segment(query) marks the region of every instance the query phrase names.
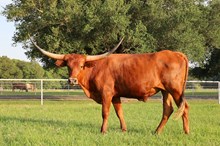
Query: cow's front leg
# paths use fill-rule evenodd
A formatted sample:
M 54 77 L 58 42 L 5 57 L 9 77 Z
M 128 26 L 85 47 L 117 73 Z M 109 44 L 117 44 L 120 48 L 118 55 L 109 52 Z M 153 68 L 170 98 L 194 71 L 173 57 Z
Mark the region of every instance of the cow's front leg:
M 123 132 L 125 132 L 127 130 L 125 122 L 123 115 L 123 109 L 122 111 L 121 101 L 119 97 L 114 97 L 112 101 L 114 108 L 118 118 L 119 118 L 120 122 L 120 126 Z
M 107 96 L 103 98 L 102 105 L 102 115 L 103 121 L 101 129 L 101 131 L 104 135 L 107 131 L 108 117 L 109 116 L 111 103 L 112 97 L 108 96 Z

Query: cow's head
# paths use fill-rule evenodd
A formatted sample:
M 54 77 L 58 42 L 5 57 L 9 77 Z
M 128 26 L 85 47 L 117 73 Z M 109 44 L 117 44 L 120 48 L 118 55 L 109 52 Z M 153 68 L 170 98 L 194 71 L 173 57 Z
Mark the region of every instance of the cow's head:
M 110 51 L 100 55 L 90 55 L 72 54 L 56 54 L 46 51 L 41 48 L 30 38 L 31 41 L 38 50 L 39 50 L 45 55 L 51 58 L 56 60 L 56 62 L 55 64 L 59 67 L 67 66 L 68 67 L 69 77 L 68 82 L 73 85 L 78 83 L 78 81 L 77 77 L 80 72 L 80 71 L 84 69 L 84 66 L 86 62 L 99 60 L 104 58 L 111 54 L 119 47 L 123 40 L 123 37 L 121 40 L 118 44 L 117 46 L 116 46 Z

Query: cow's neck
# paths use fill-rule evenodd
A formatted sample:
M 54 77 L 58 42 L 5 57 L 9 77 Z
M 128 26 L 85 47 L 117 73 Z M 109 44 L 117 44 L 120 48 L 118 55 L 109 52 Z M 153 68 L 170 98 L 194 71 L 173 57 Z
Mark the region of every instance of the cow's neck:
M 80 72 L 77 78 L 78 80 L 79 85 L 81 86 L 87 96 L 90 98 L 89 87 L 89 78 L 91 74 L 92 68 L 90 67 L 85 67 L 85 69 Z

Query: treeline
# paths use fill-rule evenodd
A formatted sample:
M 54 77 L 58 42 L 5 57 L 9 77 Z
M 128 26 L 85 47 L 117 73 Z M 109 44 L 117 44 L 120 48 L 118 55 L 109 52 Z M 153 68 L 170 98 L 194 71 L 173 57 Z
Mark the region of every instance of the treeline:
M 0 57 L 0 79 L 43 79 L 62 78 L 67 78 L 67 71 L 65 70 L 53 68 L 49 69 L 45 69 L 41 66 L 40 66 L 38 62 L 34 61 L 28 62 L 15 59 L 11 59 L 5 56 L 1 56 L 3 57 Z

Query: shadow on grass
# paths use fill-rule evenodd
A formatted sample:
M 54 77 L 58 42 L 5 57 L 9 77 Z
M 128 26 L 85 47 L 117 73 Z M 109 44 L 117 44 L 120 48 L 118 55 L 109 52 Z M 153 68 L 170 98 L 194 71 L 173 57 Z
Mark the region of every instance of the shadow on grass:
M 82 122 L 74 120 L 66 121 L 57 120 L 49 119 L 37 119 L 31 118 L 17 117 L 1 116 L 0 117 L 0 122 L 3 123 L 9 123 L 13 122 L 20 123 L 31 123 L 44 126 L 51 126 L 65 128 L 71 127 L 75 127 L 81 129 L 85 129 L 90 131 L 94 131 L 95 128 L 100 128 L 100 126 L 98 124 L 90 123 L 83 121 Z
M 101 135 L 100 129 L 101 127 L 100 123 L 94 123 L 94 121 L 89 122 L 83 121 L 79 121 L 75 120 L 65 121 L 49 119 L 36 119 L 32 118 L 16 117 L 4 116 L 0 116 L 0 122 L 3 123 L 14 123 L 14 122 L 19 124 L 19 123 L 23 124 L 24 123 L 32 123 L 32 124 L 44 126 L 49 127 L 53 126 L 54 127 L 59 127 L 63 129 L 68 128 L 77 128 L 77 129 L 93 133 L 99 133 L 99 131 Z M 107 133 L 113 133 L 118 132 L 116 133 L 133 134 L 146 134 L 155 135 L 155 131 L 149 127 L 139 128 L 141 127 L 128 127 L 127 131 L 126 132 L 122 132 L 118 122 L 118 126 L 109 125 Z

